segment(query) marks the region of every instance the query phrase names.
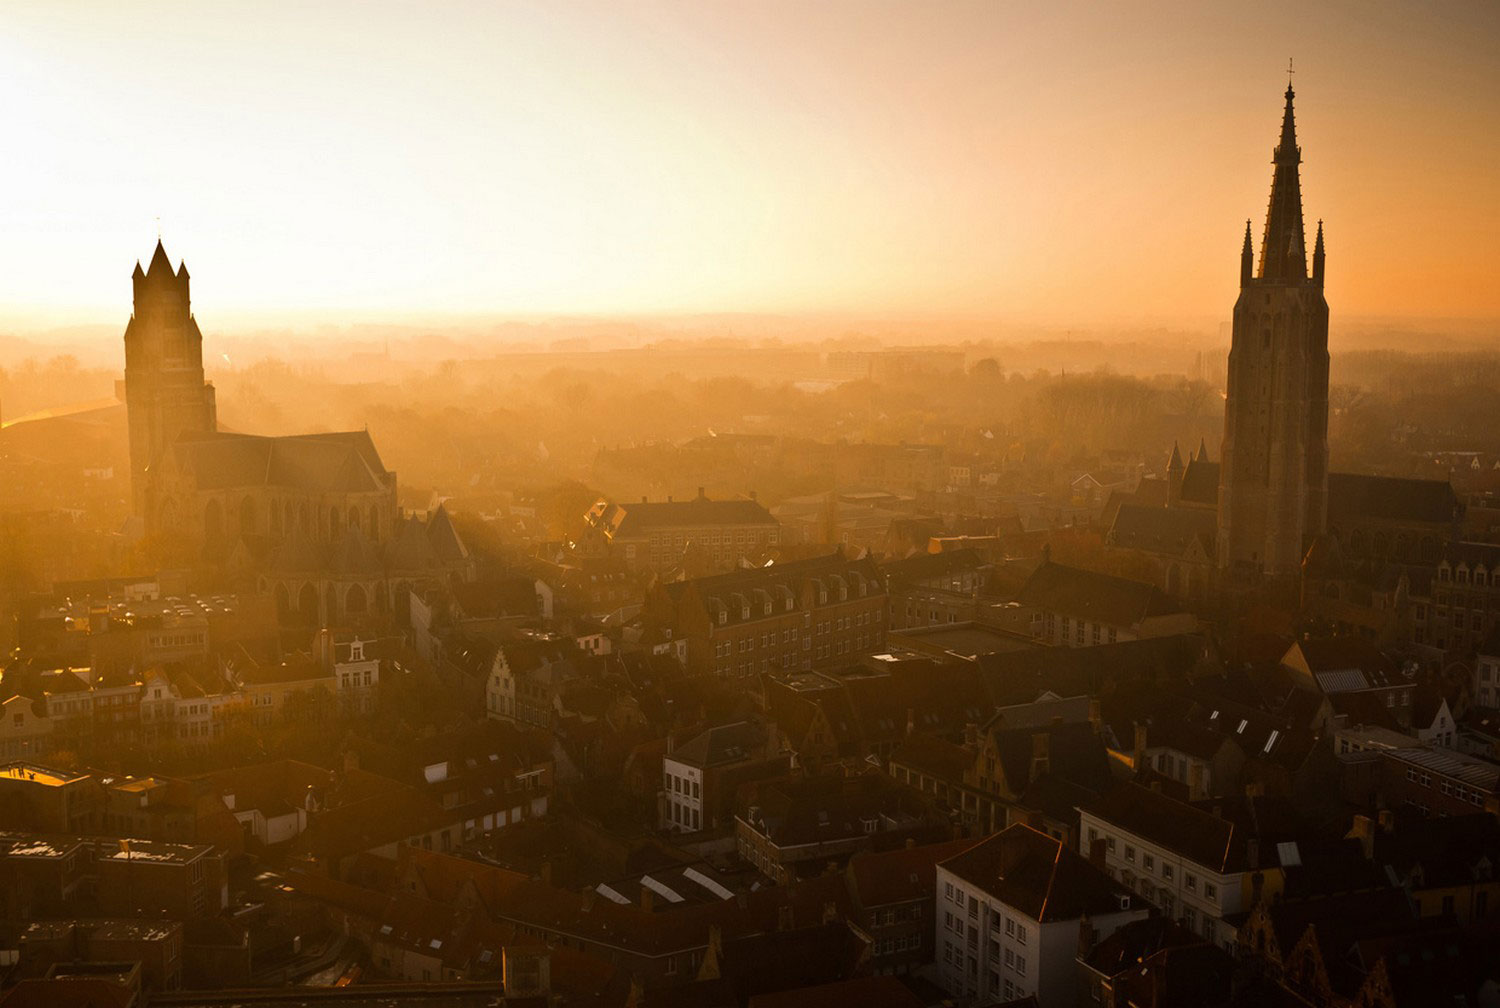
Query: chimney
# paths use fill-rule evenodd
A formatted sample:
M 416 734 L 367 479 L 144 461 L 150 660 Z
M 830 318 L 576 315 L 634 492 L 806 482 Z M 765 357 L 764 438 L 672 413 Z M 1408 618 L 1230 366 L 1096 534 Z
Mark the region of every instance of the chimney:
M 1045 732 L 1040 732 L 1032 734 L 1032 754 L 1031 758 L 1029 780 L 1034 781 L 1050 771 L 1050 734 Z
M 1134 744 L 1133 748 L 1134 768 L 1137 772 L 1144 768 L 1145 764 L 1148 735 L 1147 726 L 1137 721 L 1134 725 Z
M 648 498 L 646 495 L 642 495 L 640 502 L 641 504 L 645 504 L 648 502 Z
M 539 870 L 540 879 L 543 884 L 551 886 L 552 882 L 552 864 L 550 860 L 542 863 Z
M 837 921 L 839 916 L 836 902 L 828 901 L 823 905 L 822 922 L 824 925 Z
M 915 730 L 915 708 L 907 708 L 907 714 L 906 729 L 905 733 L 908 737 L 913 734 Z
M 1080 960 L 1085 959 L 1092 950 L 1096 940 L 1096 932 L 1092 926 L 1087 913 L 1083 913 L 1079 919 L 1078 945 L 1077 956 Z
M 970 722 L 965 724 L 964 733 L 964 747 L 973 752 L 977 751 L 979 740 L 978 724 Z
M 671 495 L 667 495 L 666 500 L 668 503 L 673 502 L 673 496 Z
M 915 849 L 916 845 L 916 841 L 914 837 L 908 836 L 905 841 L 905 849 L 910 850 Z
M 1347 834 L 1346 839 L 1357 839 L 1360 843 L 1363 855 L 1366 860 L 1374 860 L 1374 841 L 1375 823 L 1368 815 L 1358 814 L 1353 817 L 1352 830 Z
M 1203 765 L 1195 760 L 1189 765 L 1189 800 L 1194 801 L 1202 800 L 1207 797 L 1207 790 L 1204 783 L 1205 769 Z
M 789 931 L 793 929 L 793 907 L 789 904 L 784 904 L 778 907 L 777 920 L 777 931 Z
M 675 746 L 675 737 L 672 731 L 669 730 L 665 738 L 665 754 L 670 755 L 674 752 Z
M 643 911 L 650 913 L 654 911 L 654 902 L 655 894 L 652 889 L 642 884 L 640 896 L 640 906 Z
M 1088 712 L 1088 720 L 1096 734 L 1102 734 L 1102 709 L 1100 701 L 1096 696 L 1089 699 Z
M 1395 825 L 1394 810 L 1382 808 L 1378 813 L 1378 821 L 1381 831 L 1385 833 L 1390 833 L 1394 831 Z
M 758 501 L 758 495 L 756 490 L 753 489 L 749 491 L 749 499 L 753 502 Z
M 701 500 L 707 500 L 704 486 L 699 486 L 697 489 L 697 498 Z
M 343 759 L 343 769 L 346 774 L 360 769 L 360 759 L 357 751 L 352 748 L 344 750 Z

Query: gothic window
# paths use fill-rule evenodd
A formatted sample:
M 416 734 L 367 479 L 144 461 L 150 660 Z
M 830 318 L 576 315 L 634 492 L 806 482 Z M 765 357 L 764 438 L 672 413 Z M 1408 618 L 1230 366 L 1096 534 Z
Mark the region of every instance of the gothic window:
M 372 504 L 369 509 L 369 535 L 372 541 L 379 541 L 380 534 L 379 523 L 379 513 L 377 505 Z
M 240 504 L 239 517 L 240 530 L 242 534 L 254 534 L 257 530 L 257 518 L 255 501 L 247 495 Z
M 205 506 L 204 519 L 204 540 L 212 544 L 222 536 L 222 512 L 218 500 L 212 500 Z
M 352 615 L 362 615 L 367 609 L 367 597 L 363 588 L 359 585 L 353 585 L 347 591 L 345 597 L 345 611 Z
M 328 527 L 328 538 L 333 539 L 338 537 L 340 526 L 340 510 L 336 507 L 332 507 L 329 512 Z

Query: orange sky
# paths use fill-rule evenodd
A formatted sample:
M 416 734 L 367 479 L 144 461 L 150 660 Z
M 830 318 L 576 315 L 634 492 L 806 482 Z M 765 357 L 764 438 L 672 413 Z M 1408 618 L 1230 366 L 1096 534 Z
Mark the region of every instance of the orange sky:
M 0 322 L 124 322 L 134 259 L 149 257 L 159 215 L 170 254 L 188 259 L 198 314 L 210 328 L 255 313 L 393 319 L 427 313 L 803 311 L 954 313 L 1051 322 L 1226 319 L 1234 298 L 1244 219 L 1264 216 L 1288 57 L 1295 56 L 1306 215 L 1327 220 L 1329 298 L 1336 316 L 1500 317 L 1500 71 L 1500 4 L 1485 2 L 1204 3 L 860 2 L 741 0 L 495 3 L 119 4 L 11 0 L 0 14 L 0 74 L 9 142 L 1 162 Z

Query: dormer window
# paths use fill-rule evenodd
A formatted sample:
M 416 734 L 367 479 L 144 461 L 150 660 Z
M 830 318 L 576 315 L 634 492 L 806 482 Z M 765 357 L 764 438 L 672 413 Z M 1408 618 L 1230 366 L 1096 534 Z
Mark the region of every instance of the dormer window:
M 741 619 L 748 620 L 750 616 L 750 608 L 747 604 L 741 607 Z
M 727 623 L 727 610 L 720 609 L 718 613 L 718 624 L 723 625 Z
M 350 661 L 364 661 L 364 645 L 362 641 L 356 640 L 350 646 Z

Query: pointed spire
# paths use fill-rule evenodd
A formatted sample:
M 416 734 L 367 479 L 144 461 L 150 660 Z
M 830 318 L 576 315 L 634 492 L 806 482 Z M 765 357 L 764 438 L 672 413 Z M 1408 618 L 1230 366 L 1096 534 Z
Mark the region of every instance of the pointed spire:
M 1280 140 L 1273 155 L 1274 170 L 1265 231 L 1261 248 L 1260 279 L 1276 283 L 1294 283 L 1305 281 L 1307 274 L 1306 252 L 1299 178 L 1300 150 L 1296 143 L 1293 102 L 1294 92 L 1290 83 L 1285 94 L 1286 102 Z
M 1317 228 L 1313 258 L 1313 280 L 1319 287 L 1323 286 L 1325 266 L 1325 251 L 1322 221 L 1320 218 Z
M 1200 438 L 1200 445 L 1195 460 L 1206 463 L 1210 461 L 1206 446 L 1206 439 Z
M 1168 465 L 1168 471 L 1171 472 L 1181 470 L 1185 467 L 1180 452 L 1178 443 L 1174 440 L 1174 444 Z
M 1254 274 L 1254 256 L 1251 231 L 1251 221 L 1247 218 L 1242 253 L 1240 283 L 1242 288 L 1249 286 Z
M 165 271 L 165 275 L 172 275 L 173 271 L 161 240 L 159 239 L 148 268 L 148 276 L 158 276 L 159 271 Z
M 178 270 L 177 275 L 179 279 L 187 279 L 189 275 L 185 264 L 185 260 L 181 260 Z
M 145 276 L 145 272 L 139 260 L 138 259 L 132 274 L 132 279 L 143 279 Z

